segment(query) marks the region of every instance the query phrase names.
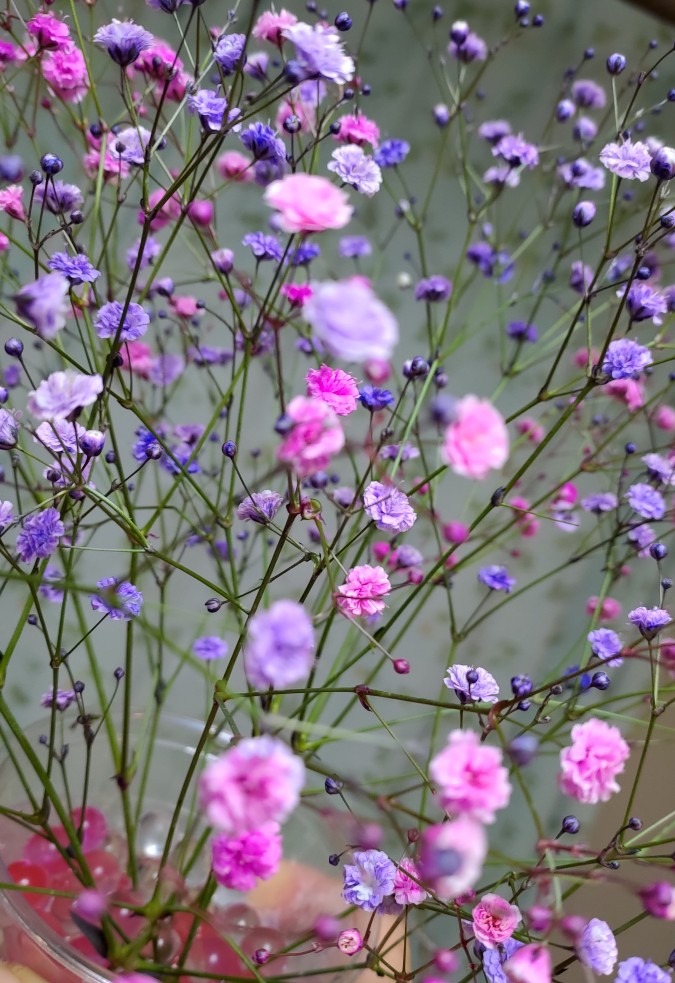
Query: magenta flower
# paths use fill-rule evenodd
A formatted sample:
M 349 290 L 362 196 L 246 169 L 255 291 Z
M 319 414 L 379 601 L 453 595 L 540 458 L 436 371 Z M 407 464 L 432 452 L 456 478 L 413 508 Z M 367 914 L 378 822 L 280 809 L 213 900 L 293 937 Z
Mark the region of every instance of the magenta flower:
M 335 599 L 338 609 L 344 614 L 350 617 L 371 616 L 379 614 L 385 609 L 386 603 L 380 599 L 390 593 L 391 585 L 387 575 L 382 567 L 373 567 L 368 564 L 352 568 L 348 573 L 346 583 L 338 588 L 338 593 Z
M 387 486 L 377 481 L 372 481 L 363 492 L 364 511 L 380 530 L 393 534 L 406 532 L 414 525 L 417 516 L 404 493 L 392 486 Z
M 490 470 L 502 468 L 508 459 L 509 449 L 509 435 L 503 418 L 490 402 L 469 394 L 456 402 L 454 409 L 454 418 L 445 431 L 444 441 L 441 450 L 441 458 L 458 475 L 479 480 L 486 478 Z
M 78 409 L 93 403 L 103 390 L 103 380 L 99 374 L 89 375 L 77 373 L 71 370 L 53 372 L 47 379 L 42 381 L 36 390 L 29 392 L 27 404 L 29 412 L 39 420 L 62 420 Z
M 488 949 L 494 949 L 510 938 L 521 921 L 521 914 L 519 908 L 497 894 L 489 893 L 483 896 L 472 912 L 474 937 Z
M 471 889 L 480 878 L 488 849 L 487 836 L 483 824 L 463 816 L 455 820 L 428 826 L 423 830 L 418 864 L 422 880 L 442 900 L 451 901 Z
M 281 600 L 272 604 L 268 610 L 258 612 L 250 619 L 244 651 L 244 667 L 248 683 L 256 689 L 281 689 L 291 686 L 307 677 L 314 663 L 315 643 L 314 627 L 311 619 L 302 605 L 290 600 Z
M 56 50 L 61 49 L 70 42 L 70 30 L 67 24 L 59 20 L 51 13 L 37 13 L 26 23 L 27 32 L 36 39 L 38 46 L 41 50 Z
M 345 435 L 333 410 L 324 402 L 299 395 L 293 398 L 287 407 L 286 413 L 293 425 L 285 439 L 277 450 L 277 459 L 291 467 L 301 479 L 326 468 L 333 457 L 344 447 Z
M 650 173 L 651 156 L 647 144 L 640 142 L 633 143 L 627 139 L 623 144 L 609 143 L 600 151 L 599 160 L 609 171 L 624 179 L 632 180 L 636 179 L 643 182 L 649 179 Z
M 447 812 L 457 816 L 465 816 L 486 824 L 494 822 L 497 812 L 508 804 L 511 792 L 507 769 L 502 765 L 502 750 L 481 743 L 479 737 L 475 732 L 458 729 L 450 732 L 445 748 L 432 758 L 428 772 L 437 790 L 437 798 L 442 808 Z
M 295 755 L 279 740 L 268 735 L 241 740 L 206 766 L 200 777 L 199 784 L 200 801 L 208 822 L 218 830 L 231 836 L 260 829 L 267 822 L 283 823 L 298 804 L 305 777 L 305 768 L 302 759 Z
M 596 718 L 591 718 L 583 723 L 574 725 L 571 730 L 572 744 L 562 749 L 560 753 L 561 772 L 559 782 L 563 792 L 581 802 L 593 804 L 607 801 L 612 795 L 620 790 L 615 777 L 622 773 L 631 750 L 616 727 Z
M 282 841 L 278 822 L 267 822 L 257 829 L 232 836 L 225 833 L 218 833 L 213 839 L 211 845 L 212 869 L 216 882 L 227 888 L 240 891 L 250 891 L 255 887 L 258 880 L 266 880 L 277 874 L 282 856 Z
M 356 410 L 359 392 L 356 380 L 348 373 L 340 369 L 334 369 L 324 364 L 317 369 L 311 369 L 307 372 L 306 379 L 308 395 L 325 403 L 339 416 L 347 416 Z

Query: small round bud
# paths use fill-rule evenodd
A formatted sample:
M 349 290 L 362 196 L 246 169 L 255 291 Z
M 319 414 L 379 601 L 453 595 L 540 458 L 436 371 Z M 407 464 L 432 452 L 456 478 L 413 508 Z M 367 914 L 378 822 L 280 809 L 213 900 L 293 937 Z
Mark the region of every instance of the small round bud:
M 464 21 L 455 21 L 452 25 L 449 34 L 450 39 L 457 45 L 460 46 L 464 44 L 469 34 L 469 25 Z
M 409 661 L 405 659 L 400 658 L 393 660 L 393 665 L 394 671 L 398 674 L 404 675 L 410 673 L 410 666 Z
M 574 223 L 579 229 L 590 225 L 594 218 L 596 213 L 596 207 L 594 203 L 590 201 L 582 201 L 575 206 L 573 211 L 572 218 Z
M 662 543 L 657 543 L 650 544 L 649 551 L 652 558 L 658 561 L 664 560 L 668 553 L 668 548 Z
M 660 583 L 661 587 L 664 592 L 672 588 L 673 582 L 671 578 L 663 577 Z
M 222 606 L 224 602 L 214 597 L 207 599 L 204 605 L 209 613 L 213 614 L 218 612 Z
M 105 435 L 101 432 L 97 430 L 87 430 L 80 438 L 79 443 L 82 450 L 88 457 L 98 457 L 102 453 L 105 441 Z
M 81 210 L 77 209 L 70 213 L 70 220 L 71 224 L 76 225 L 82 224 L 84 221 L 84 214 Z
M 274 427 L 275 432 L 281 436 L 285 436 L 287 434 L 293 429 L 294 423 L 291 417 L 286 414 L 283 414 L 277 418 Z
M 357 954 L 363 947 L 364 943 L 360 932 L 356 928 L 342 930 L 337 937 L 337 946 L 340 951 L 350 956 Z
M 435 5 L 432 9 L 432 21 L 436 22 L 442 18 L 443 14 L 443 9 L 439 5 Z M 398 5 L 395 0 L 395 6 L 399 6 Z
M 440 972 L 446 974 L 451 974 L 456 971 L 459 965 L 459 960 L 457 955 L 453 950 L 447 949 L 440 949 L 435 952 L 433 956 L 433 962 L 436 969 Z
M 542 14 L 538 14 L 534 16 L 532 21 L 533 27 L 541 27 L 544 23 L 544 18 Z
M 120 352 L 116 352 L 111 359 L 111 363 L 113 368 L 121 368 L 124 363 L 124 358 Z
M 632 442 L 627 442 L 624 449 L 627 455 L 633 455 L 636 451 L 636 445 Z
M 675 88 L 668 90 L 667 96 L 667 100 L 671 102 L 675 102 Z
M 332 854 L 328 856 L 328 861 L 330 865 L 335 867 L 339 865 L 340 861 L 340 854 Z
M 642 820 L 638 817 L 633 816 L 629 818 L 627 825 L 631 830 L 636 831 L 641 830 L 643 825 Z
M 29 174 L 29 179 L 32 185 L 35 187 L 43 183 L 44 179 L 42 173 L 38 170 L 34 170 Z
M 9 393 L 8 389 L 4 387 L 0 387 L 0 404 L 4 404 L 8 401 L 9 397 Z
M 517 19 L 524 17 L 529 13 L 530 7 L 530 3 L 526 0 L 517 0 L 514 8 L 514 12 Z
M 650 168 L 653 175 L 660 181 L 670 181 L 675 175 L 675 149 L 668 147 L 661 147 L 656 152 L 651 159 Z
M 63 161 L 56 155 L 52 153 L 46 153 L 41 157 L 40 162 L 41 167 L 45 174 L 49 176 L 53 176 L 59 173 L 63 168 Z
M 73 685 L 73 689 L 77 694 L 81 694 L 85 688 L 85 682 L 78 680 L 76 680 Z
M 27 621 L 29 625 L 34 627 L 38 624 L 38 620 L 37 615 L 33 614 L 29 614 L 27 618 Z
M 561 695 L 563 691 L 563 688 L 561 684 L 553 684 L 550 689 L 550 693 L 555 696 Z
M 237 446 L 235 442 L 230 439 L 222 444 L 222 452 L 225 457 L 232 459 L 236 456 L 237 452 Z
M 581 824 L 578 818 L 573 815 L 568 815 L 563 818 L 561 825 L 561 831 L 570 835 L 575 835 L 579 832 Z
M 113 673 L 114 678 L 119 681 L 123 678 L 125 674 L 125 670 L 121 667 L 116 667 Z
M 539 741 L 535 735 L 530 733 L 524 733 L 513 738 L 507 746 L 507 753 L 511 761 L 516 765 L 523 768 L 533 761 L 537 754 L 539 745 Z
M 4 345 L 4 349 L 7 355 L 16 358 L 20 358 L 24 349 L 23 343 L 18 338 L 9 338 Z
M 409 373 L 411 378 L 425 378 L 429 374 L 430 368 L 429 364 L 422 356 L 417 356 L 411 359 Z
M 340 793 L 343 787 L 343 782 L 337 779 L 330 777 L 326 777 L 324 785 L 326 793 L 330 795 L 336 795 Z
M 332 135 L 336 135 L 340 132 L 341 125 L 338 121 L 330 123 L 329 130 Z
M 474 669 L 469 669 L 466 674 L 466 680 L 469 685 L 475 685 L 479 680 L 479 673 Z
M 574 102 L 569 99 L 564 99 L 559 101 L 556 107 L 555 114 L 556 120 L 559 122 L 565 122 L 572 117 L 576 109 Z
M 450 118 L 450 109 L 445 103 L 438 103 L 433 110 L 433 115 L 435 123 L 441 128 L 443 128 L 448 125 Z
M 146 446 L 145 451 L 146 458 L 149 460 L 159 460 L 162 456 L 163 451 L 159 443 L 153 441 Z
M 612 53 L 607 59 L 606 64 L 608 73 L 613 76 L 617 76 L 623 72 L 626 66 L 626 57 L 619 53 Z
M 594 673 L 591 679 L 590 686 L 604 692 L 610 687 L 611 683 L 610 677 L 604 671 L 599 671 Z
M 257 965 L 264 965 L 270 960 L 271 956 L 270 952 L 264 948 L 259 948 L 253 953 L 252 957 L 252 961 Z
M 336 28 L 341 32 L 346 32 L 350 30 L 352 26 L 352 19 L 347 12 L 342 11 L 336 16 L 334 22 Z

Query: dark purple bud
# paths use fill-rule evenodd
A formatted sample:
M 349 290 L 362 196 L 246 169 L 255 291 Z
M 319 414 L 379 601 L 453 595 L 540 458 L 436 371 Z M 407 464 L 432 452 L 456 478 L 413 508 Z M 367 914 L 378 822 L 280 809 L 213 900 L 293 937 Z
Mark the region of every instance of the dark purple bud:
M 224 602 L 223 602 L 217 598 L 209 598 L 204 605 L 209 613 L 213 614 L 218 612 L 222 606 Z
M 4 345 L 4 349 L 7 355 L 16 358 L 20 358 L 24 349 L 23 343 L 18 338 L 9 338 Z
M 538 751 L 539 742 L 536 736 L 530 733 L 524 733 L 512 739 L 507 748 L 507 752 L 512 762 L 519 767 L 527 766 L 535 757 Z
M 393 665 L 394 671 L 398 674 L 404 675 L 410 673 L 410 666 L 409 661 L 405 659 L 400 658 L 393 660 Z
M 146 458 L 150 460 L 159 460 L 162 456 L 162 449 L 160 445 L 156 442 L 151 442 L 146 446 L 145 450 Z
M 590 686 L 604 692 L 610 687 L 611 683 L 610 677 L 604 672 L 600 671 L 594 673 L 591 680 Z
M 409 374 L 411 378 L 426 378 L 430 369 L 429 363 L 422 356 L 416 356 L 411 360 L 409 368 Z
M 450 111 L 448 106 L 443 103 L 438 103 L 433 109 L 433 114 L 434 120 L 439 127 L 443 128 L 448 125 L 450 118 Z
M 570 835 L 575 835 L 579 832 L 581 824 L 578 818 L 573 815 L 568 815 L 563 818 L 561 825 L 561 831 Z
M 452 25 L 449 34 L 450 39 L 458 46 L 463 45 L 469 34 L 469 25 L 464 21 L 455 21 Z
M 105 435 L 101 432 L 97 430 L 87 430 L 80 439 L 80 446 L 85 455 L 89 457 L 97 457 L 102 453 L 105 441 Z
M 515 15 L 518 19 L 525 16 L 529 13 L 530 7 L 530 3 L 525 0 L 517 0 L 515 5 L 514 10 Z
M 290 432 L 294 426 L 294 422 L 291 417 L 286 414 L 282 414 L 277 420 L 274 426 L 275 432 L 281 436 L 284 436 Z
M 332 795 L 336 795 L 340 793 L 343 787 L 343 783 L 340 781 L 331 777 L 327 777 L 325 780 L 325 790 L 327 794 Z
M 664 560 L 668 553 L 668 550 L 665 544 L 657 542 L 650 545 L 649 552 L 652 558 L 658 561 Z
M 222 444 L 222 452 L 225 457 L 232 459 L 236 456 L 237 452 L 237 446 L 235 442 L 230 439 Z
M 346 32 L 350 30 L 352 26 L 352 19 L 347 12 L 340 12 L 335 18 L 334 23 L 339 32 Z
M 643 824 L 641 818 L 633 816 L 635 817 L 630 817 L 627 824 L 630 829 L 634 831 L 638 831 L 642 829 Z
M 121 667 L 117 667 L 113 673 L 115 680 L 119 681 L 123 678 L 125 674 L 125 670 Z
M 298 116 L 294 115 L 290 115 L 283 121 L 283 128 L 287 133 L 292 134 L 299 132 L 302 124 Z
M 579 228 L 588 226 L 594 219 L 596 212 L 596 207 L 594 203 L 590 201 L 582 201 L 575 206 L 572 217 L 575 225 Z
M 626 57 L 619 53 L 612 53 L 607 59 L 606 66 L 610 75 L 617 76 L 623 72 L 626 66 Z
M 328 862 L 333 866 L 338 866 L 340 862 L 340 854 L 331 854 L 328 858 Z
M 650 168 L 652 173 L 659 181 L 668 181 L 675 176 L 675 149 L 668 147 L 660 147 L 651 159 Z
M 46 153 L 41 157 L 40 162 L 42 169 L 46 175 L 53 176 L 59 173 L 63 168 L 63 161 L 56 155 L 52 153 Z

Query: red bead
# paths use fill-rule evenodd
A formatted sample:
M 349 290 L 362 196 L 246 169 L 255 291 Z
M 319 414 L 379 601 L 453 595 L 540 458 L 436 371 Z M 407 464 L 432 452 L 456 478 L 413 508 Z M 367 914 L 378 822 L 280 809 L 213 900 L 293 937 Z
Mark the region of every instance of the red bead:
M 97 850 L 105 844 L 108 834 L 107 822 L 102 812 L 92 806 L 87 806 L 84 811 L 84 819 L 81 829 L 81 843 L 84 851 Z M 82 809 L 78 807 L 72 811 L 72 820 L 76 829 L 80 831 L 80 824 L 82 816 Z
M 25 860 L 19 860 L 8 865 L 8 874 L 17 885 L 36 888 L 46 888 L 48 884 L 48 873 L 43 867 Z M 22 895 L 30 905 L 37 909 L 43 909 L 48 907 L 51 899 L 49 895 L 27 891 Z

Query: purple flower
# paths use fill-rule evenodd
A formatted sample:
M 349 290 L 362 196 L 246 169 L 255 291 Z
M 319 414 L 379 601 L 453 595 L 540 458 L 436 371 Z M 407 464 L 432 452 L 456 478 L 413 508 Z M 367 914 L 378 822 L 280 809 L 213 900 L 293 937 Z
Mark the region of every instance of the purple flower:
M 299 22 L 283 30 L 283 36 L 291 41 L 295 49 L 294 65 L 306 79 L 322 78 L 342 86 L 354 78 L 355 66 L 354 61 L 345 52 L 338 33 L 334 28 L 317 22 L 313 27 L 305 23 Z
M 153 35 L 140 26 L 130 21 L 123 22 L 113 19 L 111 23 L 100 27 L 96 32 L 93 39 L 95 43 L 105 47 L 109 55 L 114 62 L 124 68 L 134 63 L 142 52 L 150 48 L 154 43 Z
M 585 294 L 592 284 L 594 277 L 594 273 L 591 267 L 580 261 L 574 261 L 571 265 L 571 269 L 569 282 L 569 286 L 578 293 Z
M 280 241 L 274 236 L 268 235 L 261 231 L 248 233 L 244 236 L 242 240 L 243 245 L 250 248 L 257 261 L 271 261 L 280 262 L 283 255 L 283 251 Z
M 448 668 L 448 674 L 443 680 L 445 685 L 454 691 L 461 703 L 474 702 L 481 702 L 496 703 L 499 697 L 499 686 L 493 676 L 484 668 L 456 664 Z
M 435 302 L 448 300 L 452 292 L 452 283 L 446 277 L 439 275 L 433 275 L 419 281 L 415 288 L 415 299 L 430 302 Z
M 382 851 L 371 849 L 353 852 L 354 863 L 344 865 L 344 886 L 342 895 L 347 904 L 356 906 L 368 911 L 375 911 L 385 898 L 393 893 L 396 874 L 396 867 L 387 854 Z
M 179 378 L 185 370 L 185 362 L 182 355 L 167 352 L 152 358 L 148 371 L 148 379 L 153 385 L 160 386 L 168 386 Z
M 224 75 L 232 74 L 240 65 L 244 57 L 244 51 L 246 43 L 246 35 L 242 34 L 227 34 L 217 40 L 214 52 L 214 59 Z
M 60 273 L 55 272 L 40 277 L 34 282 L 23 287 L 15 294 L 14 299 L 18 315 L 31 324 L 39 336 L 50 341 L 65 327 L 67 315 L 71 306 L 68 298 L 69 286 L 68 280 Z
M 140 426 L 135 432 L 136 440 L 132 448 L 132 455 L 134 460 L 142 462 L 150 458 L 160 457 L 162 453 L 162 449 L 157 440 L 157 437 L 143 426 Z
M 372 481 L 364 491 L 363 496 L 364 509 L 369 518 L 375 522 L 376 528 L 391 533 L 400 533 L 408 531 L 416 521 L 416 514 L 409 502 L 408 498 L 404 493 L 393 487 L 389 487 L 377 481 Z
M 539 162 L 539 154 L 536 146 L 525 141 L 521 135 L 507 134 L 493 148 L 492 152 L 493 156 L 499 157 L 512 167 L 524 166 L 530 169 L 535 168 Z
M 69 455 L 76 455 L 79 445 L 79 440 L 86 432 L 85 428 L 73 421 L 59 420 L 51 422 L 43 422 L 36 429 L 34 439 L 52 453 L 58 455 L 65 453 Z
M 511 134 L 511 124 L 506 120 L 494 120 L 486 121 L 479 126 L 478 131 L 479 136 L 492 144 L 496 144 L 504 137 Z
M 279 161 L 286 163 L 286 150 L 283 140 L 277 137 L 274 130 L 268 125 L 258 122 L 254 122 L 245 130 L 241 133 L 240 138 L 245 147 L 251 152 L 256 161 Z
M 584 143 L 589 143 L 593 141 L 597 135 L 598 131 L 598 127 L 595 121 L 588 117 L 580 116 L 576 121 L 573 128 L 573 138 L 578 141 Z
M 339 254 L 344 258 L 358 258 L 371 255 L 372 249 L 370 242 L 366 237 L 356 235 L 354 236 L 346 236 L 341 238 L 338 247 Z
M 410 151 L 410 145 L 407 141 L 399 139 L 390 139 L 384 141 L 375 153 L 374 158 L 379 167 L 383 169 L 397 166 L 405 160 Z
M 244 667 L 248 683 L 256 689 L 283 689 L 301 681 L 307 677 L 313 665 L 315 648 L 314 628 L 310 617 L 302 605 L 290 600 L 281 600 L 272 604 L 268 610 L 256 613 L 250 620 L 244 651 Z
M 521 321 L 513 321 L 508 324 L 506 328 L 506 332 L 509 337 L 520 342 L 528 342 L 533 343 L 537 341 L 538 335 L 538 331 L 536 325 Z
M 648 146 L 644 143 L 639 142 L 633 143 L 627 139 L 623 144 L 609 143 L 601 151 L 599 157 L 600 162 L 611 172 L 624 179 L 644 181 L 649 180 L 651 157 Z
M 79 208 L 83 202 L 83 197 L 79 188 L 75 185 L 65 183 L 59 180 L 53 180 L 37 185 L 34 196 L 36 202 L 40 204 L 44 203 L 45 208 L 53 214 L 61 214 Z
M 187 0 L 146 0 L 146 3 L 152 8 L 168 13 L 173 13 Z
M 197 365 L 203 365 L 214 364 L 223 365 L 232 360 L 232 352 L 224 348 L 219 348 L 206 345 L 201 343 L 188 349 L 188 357 Z
M 628 379 L 637 378 L 646 367 L 652 364 L 653 360 L 651 353 L 647 348 L 627 338 L 623 338 L 610 342 L 602 366 L 602 371 L 613 379 Z
M 202 127 L 207 132 L 216 132 L 221 129 L 225 113 L 227 109 L 227 100 L 213 91 L 205 89 L 200 89 L 195 94 L 188 97 L 187 103 L 189 111 L 198 116 Z
M 161 252 L 161 244 L 153 237 L 149 235 L 144 244 L 140 238 L 136 240 L 132 246 L 126 252 L 126 263 L 130 271 L 134 270 L 138 263 L 138 269 L 141 270 L 151 265 Z
M 377 296 L 368 284 L 356 280 L 313 282 L 314 291 L 303 307 L 303 315 L 313 329 L 313 340 L 321 342 L 332 357 L 360 363 L 375 359 L 386 361 L 390 359 L 398 339 L 398 324 L 392 313 Z
M 623 644 L 619 636 L 615 631 L 605 628 L 600 628 L 590 631 L 587 636 L 587 639 L 590 644 L 592 653 L 597 657 L 603 660 L 607 660 L 605 663 L 611 667 L 619 667 L 623 662 L 623 658 L 617 657 L 623 648 Z
M 359 389 L 359 399 L 363 406 L 371 412 L 382 410 L 394 404 L 395 398 L 392 392 L 388 390 L 375 387 L 366 384 Z
M 619 963 L 618 970 L 614 983 L 671 983 L 671 974 L 650 960 L 646 960 L 639 957 L 632 957 Z
M 76 702 L 77 696 L 74 690 L 65 690 L 58 689 L 54 690 L 50 690 L 43 694 L 40 699 L 40 705 L 45 708 L 49 709 L 54 705 L 58 711 L 64 711 Z
M 143 595 L 133 584 L 116 577 L 107 577 L 97 581 L 96 585 L 101 591 L 101 595 L 90 595 L 91 606 L 94 611 L 103 612 L 113 620 L 119 620 L 128 621 L 139 615 L 143 604 Z
M 244 521 L 251 521 L 263 525 L 272 521 L 283 503 L 283 497 L 276 492 L 269 490 L 265 490 L 258 493 L 254 493 L 242 501 L 237 508 L 237 516 Z
M 42 381 L 36 390 L 29 392 L 27 405 L 30 413 L 39 420 L 58 420 L 66 418 L 77 409 L 94 403 L 103 389 L 103 380 L 99 374 L 87 375 L 68 370 L 64 372 L 54 372 L 47 379 Z
M 664 517 L 666 510 L 666 504 L 662 494 L 647 483 L 636 483 L 627 490 L 625 497 L 632 509 L 644 518 L 650 520 L 658 520 Z
M 9 501 L 4 501 L 0 500 L 0 536 L 2 536 L 15 520 L 13 509 L 13 504 Z
M 16 446 L 18 435 L 18 425 L 17 421 L 10 411 L 0 407 L 0 449 L 5 450 L 9 450 Z
M 151 132 L 142 126 L 128 127 L 117 133 L 113 149 L 122 161 L 133 165 L 142 166 L 145 162 L 146 149 L 150 143 Z
M 638 549 L 638 556 L 644 558 L 649 556 L 648 548 L 656 539 L 656 535 L 651 527 L 645 524 L 640 524 L 630 529 L 627 535 L 628 541 Z
M 451 41 L 448 47 L 448 53 L 463 63 L 470 63 L 474 61 L 484 61 L 487 57 L 488 50 L 485 42 L 479 36 L 472 32 L 468 32 L 463 41 L 459 43 Z
M 595 493 L 588 496 L 581 500 L 580 505 L 583 510 L 596 514 L 601 514 L 615 510 L 618 506 L 618 500 L 616 494 L 612 492 L 606 492 L 604 493 Z
M 146 333 L 150 319 L 148 313 L 138 304 L 131 301 L 123 317 L 124 307 L 120 302 L 114 301 L 103 305 L 94 319 L 94 327 L 99 338 L 103 339 L 112 338 L 120 342 L 136 341 Z
M 477 577 L 478 581 L 487 587 L 492 591 L 502 591 L 506 593 L 510 592 L 516 584 L 516 579 L 510 576 L 506 567 L 498 565 L 489 565 L 478 572 Z
M 60 603 L 63 599 L 64 595 L 63 586 L 63 575 L 60 570 L 56 567 L 49 565 L 45 569 L 42 576 L 42 581 L 38 589 L 39 594 L 51 603 Z
M 366 196 L 371 197 L 379 190 L 382 182 L 381 170 L 373 158 L 365 153 L 362 148 L 356 145 L 351 144 L 337 148 L 332 154 L 326 169 L 333 172 L 345 183 Z
M 413 444 L 406 443 L 402 446 L 397 444 L 385 445 L 380 449 L 379 455 L 382 459 L 389 460 L 394 460 L 398 459 L 403 462 L 420 457 L 420 452 Z
M 396 569 L 405 569 L 418 566 L 423 562 L 423 556 L 418 549 L 408 544 L 402 544 L 389 554 L 388 560 L 391 565 L 395 565 Z
M 656 453 L 650 453 L 643 456 L 642 460 L 646 467 L 650 479 L 661 484 L 670 485 L 675 484 L 675 466 L 667 459 L 661 455 Z
M 483 971 L 488 983 L 510 983 L 502 968 L 504 963 L 525 944 L 512 938 L 508 938 L 497 947 L 493 949 L 487 949 L 482 953 Z
M 467 250 L 467 259 L 476 265 L 482 274 L 489 278 L 495 277 L 498 283 L 504 283 L 511 279 L 514 271 L 514 264 L 507 252 L 495 250 L 489 243 L 481 241 L 470 246 Z
M 585 158 L 580 158 L 572 162 L 564 163 L 558 167 L 558 173 L 566 187 L 575 189 L 594 190 L 601 190 L 605 183 L 605 174 L 602 168 L 593 167 Z
M 86 255 L 78 253 L 72 256 L 64 252 L 54 253 L 50 259 L 48 265 L 50 269 L 63 275 L 74 287 L 83 283 L 92 283 L 101 275 L 100 271 L 96 270 Z
M 619 291 L 618 296 L 626 296 L 626 307 L 632 320 L 637 322 L 652 319 L 655 325 L 660 325 L 663 319 L 659 316 L 668 313 L 668 305 L 666 296 L 662 293 L 643 282 L 634 282 L 625 294 L 625 288 Z
M 520 173 L 509 165 L 504 164 L 500 166 L 494 166 L 486 170 L 483 175 L 483 181 L 487 184 L 494 184 L 500 187 L 517 187 L 520 183 Z
M 663 609 L 655 608 L 638 607 L 629 612 L 628 617 L 630 623 L 636 626 L 645 639 L 650 640 L 654 638 L 663 628 L 670 624 L 672 620 L 668 612 Z
M 316 243 L 310 242 L 306 242 L 300 244 L 293 252 L 289 258 L 290 265 L 293 267 L 308 265 L 321 254 L 320 246 Z
M 29 562 L 36 559 L 43 559 L 54 553 L 59 544 L 59 540 L 65 533 L 65 528 L 57 509 L 50 507 L 26 518 L 21 531 L 17 537 L 16 544 L 19 560 L 23 562 Z
M 605 107 L 606 103 L 606 95 L 604 89 L 595 81 L 583 79 L 579 79 L 573 83 L 571 90 L 571 97 L 577 106 L 583 108 L 594 108 L 601 109 Z
M 607 923 L 597 918 L 593 918 L 588 921 L 576 945 L 577 953 L 582 964 L 590 968 L 594 974 L 606 976 L 612 973 L 618 957 L 618 951 L 616 942 L 613 932 Z
M 228 646 L 224 639 L 217 636 L 204 636 L 195 640 L 192 647 L 192 651 L 196 658 L 206 662 L 213 661 L 226 657 L 228 653 Z

